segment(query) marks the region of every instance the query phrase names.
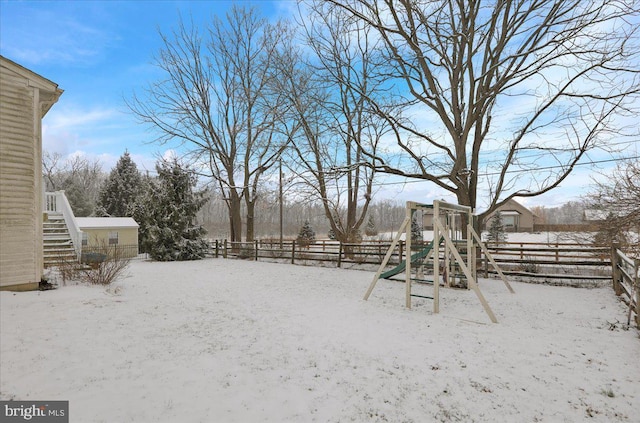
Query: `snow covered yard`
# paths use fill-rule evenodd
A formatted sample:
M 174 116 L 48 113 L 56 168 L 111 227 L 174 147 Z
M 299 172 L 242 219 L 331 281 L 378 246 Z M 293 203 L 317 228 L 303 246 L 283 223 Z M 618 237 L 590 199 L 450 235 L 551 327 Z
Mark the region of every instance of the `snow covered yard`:
M 161 263 L 137 261 L 130 266 L 129 277 L 108 288 L 70 285 L 50 292 L 0 293 L 1 319 L 0 398 L 22 400 L 70 400 L 70 422 L 429 422 L 433 421 L 488 422 L 637 422 L 640 399 L 640 341 L 636 330 L 610 329 L 610 322 L 626 320 L 625 309 L 609 288 L 581 289 L 512 283 L 517 294 L 510 294 L 499 280 L 482 280 L 480 286 L 500 323 L 492 325 L 472 291 L 441 289 L 441 314 L 433 315 L 431 300 L 414 299 L 412 311 L 404 308 L 404 283 L 381 280 L 367 303 L 361 299 L 374 273 L 234 260 L 212 259 L 194 262 Z M 431 287 L 416 287 L 413 292 L 430 295 Z

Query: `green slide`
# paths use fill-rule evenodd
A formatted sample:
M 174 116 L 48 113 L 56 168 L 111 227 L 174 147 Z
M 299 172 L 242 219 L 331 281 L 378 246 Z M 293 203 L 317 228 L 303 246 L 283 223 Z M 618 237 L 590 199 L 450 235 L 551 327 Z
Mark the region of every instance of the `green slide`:
M 406 259 L 400 263 L 400 264 L 393 268 L 381 274 L 380 278 L 388 279 L 400 273 L 405 271 L 406 267 Z M 430 252 L 433 247 L 433 240 L 423 249 L 411 255 L 411 263 L 415 263 L 420 260 L 426 257 Z M 441 244 L 444 238 L 442 236 L 440 242 Z

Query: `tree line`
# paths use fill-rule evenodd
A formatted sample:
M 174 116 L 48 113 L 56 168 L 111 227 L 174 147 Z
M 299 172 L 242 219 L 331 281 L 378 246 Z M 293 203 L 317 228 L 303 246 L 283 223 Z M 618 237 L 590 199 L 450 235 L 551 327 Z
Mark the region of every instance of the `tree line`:
M 227 209 L 231 240 L 254 239 L 262 185 L 274 177 L 281 159 L 295 178 L 306 200 L 322 206 L 323 213 L 336 238 L 345 242 L 357 237 L 366 221 L 376 175 L 380 172 L 425 180 L 455 195 L 459 203 L 477 209 L 479 196 L 490 206 L 479 213 L 481 218 L 512 198 L 526 198 L 542 194 L 561 184 L 586 154 L 596 148 L 606 149 L 610 139 L 638 134 L 620 122 L 634 113 L 639 93 L 637 27 L 631 23 L 639 14 L 637 2 L 564 0 L 469 2 L 442 0 L 430 2 L 349 0 L 311 0 L 298 2 L 298 15 L 291 21 L 268 21 L 257 9 L 235 4 L 225 16 L 215 16 L 203 27 L 179 19 L 174 30 L 160 35 L 163 46 L 154 58 L 163 76 L 127 100 L 131 111 L 155 132 L 157 143 L 178 145 L 188 163 L 217 187 Z
M 76 216 L 93 216 L 132 217 L 140 224 L 139 238 L 141 251 L 151 252 L 158 246 L 165 252 L 155 258 L 176 259 L 190 238 L 230 239 L 227 208 L 222 194 L 213 187 L 204 187 L 198 183 L 197 173 L 176 159 L 169 161 L 160 160 L 157 165 L 157 177 L 139 172 L 128 151 L 122 155 L 113 169 L 105 173 L 100 162 L 76 156 L 64 160 L 58 155 L 45 152 L 43 158 L 44 177 L 47 191 L 64 190 Z M 640 204 L 640 167 L 636 161 L 623 161 L 606 181 L 595 184 L 591 193 L 581 201 L 568 202 L 555 208 L 536 206 L 531 209 L 543 223 L 558 224 L 575 224 L 583 222 L 585 210 L 602 210 L 603 219 L 597 241 L 603 243 L 614 241 L 624 245 L 633 243 L 629 233 L 640 233 L 640 221 L 637 204 Z M 316 232 L 318 238 L 337 239 L 326 217 L 324 205 L 318 203 L 301 201 L 298 197 L 284 195 L 282 205 L 283 216 L 282 235 L 287 238 L 294 238 L 307 223 Z M 372 202 L 367 211 L 366 226 L 356 241 L 364 236 L 383 238 L 397 229 L 405 216 L 405 204 L 386 199 Z M 277 239 L 280 234 L 280 201 L 277 189 L 269 189 L 265 186 L 261 192 L 256 215 L 256 237 Z M 195 258 L 202 254 L 205 246 L 198 241 L 199 248 L 193 249 Z M 168 245 L 175 249 L 174 256 L 167 253 Z M 162 239 L 162 226 L 167 237 Z

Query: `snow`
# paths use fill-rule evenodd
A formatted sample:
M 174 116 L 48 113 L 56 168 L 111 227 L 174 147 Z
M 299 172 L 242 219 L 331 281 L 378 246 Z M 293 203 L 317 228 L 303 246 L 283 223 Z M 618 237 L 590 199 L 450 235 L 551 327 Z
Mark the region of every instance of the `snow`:
M 511 282 L 517 294 L 510 294 L 500 280 L 480 280 L 480 287 L 500 322 L 491 324 L 473 291 L 441 289 L 441 313 L 433 314 L 431 300 L 414 299 L 412 310 L 404 308 L 404 283 L 380 280 L 368 302 L 362 299 L 374 272 L 221 259 L 164 263 L 139 260 L 131 263 L 128 276 L 109 287 L 70 285 L 46 292 L 0 293 L 1 319 L 0 398 L 20 400 L 69 400 L 71 422 L 452 422 L 578 422 L 637 422 L 640 399 L 640 340 L 635 329 L 625 330 L 619 321 L 626 321 L 626 309 L 610 288 L 580 289 Z M 414 284 L 414 292 L 429 295 L 432 287 Z
M 139 226 L 137 222 L 131 217 L 74 217 L 79 227 L 84 229 L 119 228 L 138 228 Z

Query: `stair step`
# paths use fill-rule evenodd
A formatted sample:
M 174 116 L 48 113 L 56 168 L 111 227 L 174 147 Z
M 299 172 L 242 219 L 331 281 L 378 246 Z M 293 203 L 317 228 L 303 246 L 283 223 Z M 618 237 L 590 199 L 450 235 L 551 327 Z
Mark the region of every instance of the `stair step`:
M 67 241 L 71 242 L 71 238 L 67 235 L 68 236 L 62 235 L 58 236 L 44 236 L 43 239 L 45 242 L 48 241 L 54 242 Z
M 49 250 L 56 249 L 70 249 L 75 250 L 75 249 L 72 242 L 71 241 L 68 241 L 64 242 L 56 242 L 44 243 L 43 246 L 44 248 Z

